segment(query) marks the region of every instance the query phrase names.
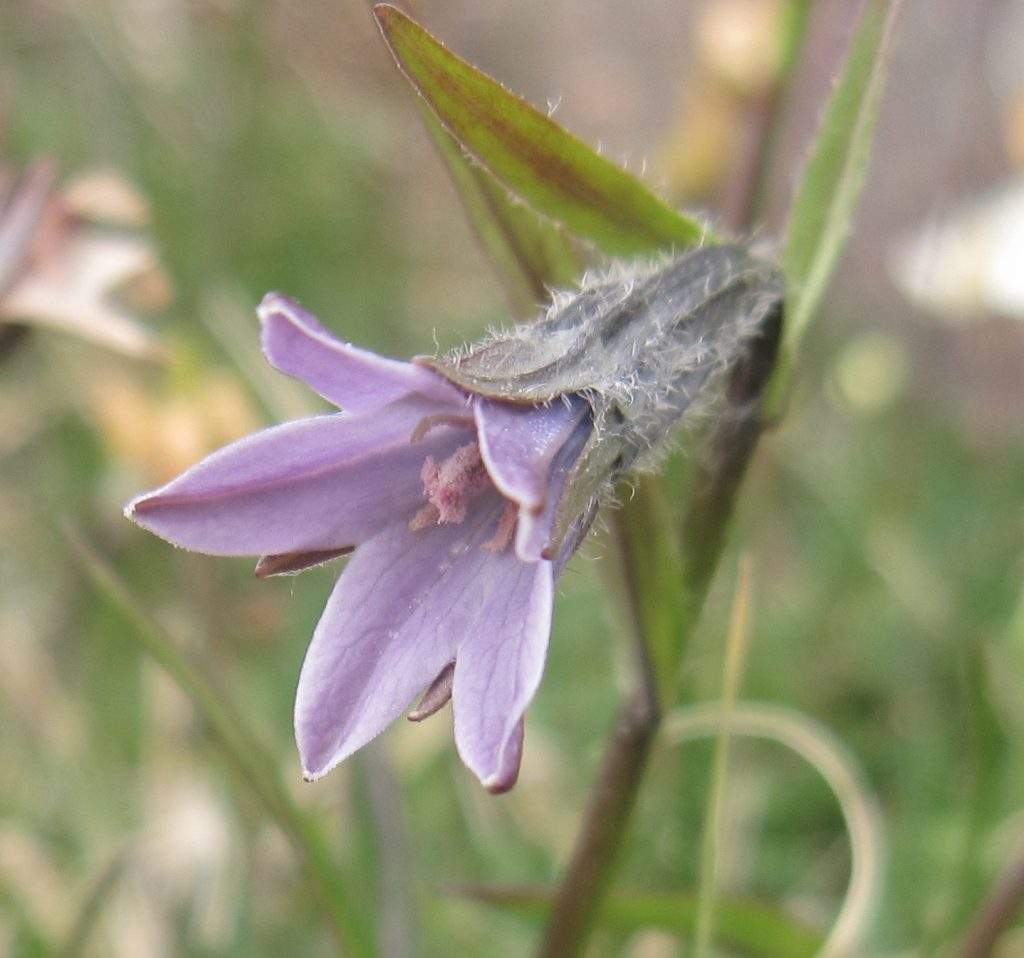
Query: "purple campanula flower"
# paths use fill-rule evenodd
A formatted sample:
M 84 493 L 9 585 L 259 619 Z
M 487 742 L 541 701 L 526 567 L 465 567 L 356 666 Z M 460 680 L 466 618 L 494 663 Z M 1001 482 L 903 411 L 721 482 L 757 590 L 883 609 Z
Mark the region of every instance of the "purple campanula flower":
M 521 758 L 524 714 L 539 684 L 546 656 L 555 581 L 617 479 L 628 470 L 651 466 L 684 421 L 748 416 L 764 354 L 775 348 L 782 320 L 783 287 L 779 271 L 740 245 L 697 249 L 654 265 L 624 268 L 587 280 L 576 294 L 559 294 L 545 316 L 448 356 L 399 363 L 340 342 L 297 304 L 278 294 L 268 294 L 260 308 L 264 350 L 271 365 L 301 379 L 344 412 L 285 423 L 226 446 L 157 491 L 137 497 L 125 510 L 129 518 L 180 547 L 217 555 L 259 555 L 258 576 L 295 572 L 353 551 L 313 636 L 299 679 L 295 711 L 296 736 L 306 777 L 318 778 L 379 733 L 427 689 L 410 718 L 425 718 L 452 698 L 456 744 L 462 759 L 488 789 L 500 793 L 515 784 Z
M 579 396 L 523 406 L 470 395 L 423 366 L 384 358 L 335 340 L 311 315 L 283 296 L 270 293 L 260 307 L 265 353 L 272 366 L 302 379 L 345 412 L 311 417 L 266 429 L 219 450 L 165 486 L 132 500 L 125 514 L 144 527 L 182 548 L 218 555 L 261 555 L 257 575 L 295 572 L 358 548 L 340 577 L 315 632 L 300 675 L 295 711 L 296 735 L 306 777 L 316 779 L 382 731 L 429 685 L 429 693 L 414 717 L 424 717 L 452 696 L 456 743 L 463 760 L 489 790 L 504 791 L 515 783 L 520 763 L 524 713 L 537 688 L 545 661 L 555 578 L 585 528 L 552 552 L 552 527 L 564 479 L 592 431 L 591 408 Z

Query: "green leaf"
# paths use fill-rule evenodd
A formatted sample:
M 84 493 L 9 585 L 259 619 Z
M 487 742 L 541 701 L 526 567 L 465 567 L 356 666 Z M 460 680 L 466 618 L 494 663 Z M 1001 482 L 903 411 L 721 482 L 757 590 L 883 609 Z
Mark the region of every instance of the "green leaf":
M 759 958 L 810 958 L 818 953 L 824 940 L 822 935 L 780 911 L 756 902 L 734 897 L 722 897 L 718 903 L 717 932 L 722 945 Z M 689 892 L 615 893 L 606 899 L 597 922 L 606 929 L 622 933 L 632 933 L 648 928 L 660 928 L 683 937 L 694 930 L 697 912 L 697 897 Z M 540 921 L 547 915 L 555 893 L 546 888 L 533 886 L 502 887 L 479 886 L 457 890 L 465 897 Z
M 512 197 L 500 183 L 478 163 L 468 156 L 427 107 L 418 100 L 425 124 L 447 167 L 471 224 L 504 285 L 514 312 L 518 316 L 535 316 L 540 305 L 549 300 L 549 289 L 570 287 L 576 284 L 583 269 L 583 259 L 561 227 Z
M 694 245 L 711 236 L 706 227 L 672 209 L 629 174 L 579 140 L 547 116 L 450 51 L 414 21 L 389 4 L 378 4 L 373 8 L 383 36 L 403 72 L 451 135 L 508 189 L 535 209 L 589 240 L 610 256 L 629 256 Z
M 884 84 L 892 27 L 901 0 L 868 0 L 842 73 L 830 99 L 791 211 L 784 243 L 783 264 L 789 288 L 789 302 L 778 369 L 772 387 L 771 407 L 776 407 L 788 388 L 796 351 L 810 323 L 847 238 L 866 173 L 878 110 Z

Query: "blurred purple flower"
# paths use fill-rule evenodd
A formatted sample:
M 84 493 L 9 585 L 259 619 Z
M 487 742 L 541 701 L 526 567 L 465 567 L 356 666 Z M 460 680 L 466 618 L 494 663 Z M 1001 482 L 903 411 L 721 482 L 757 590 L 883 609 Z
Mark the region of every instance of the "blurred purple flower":
M 453 698 L 455 742 L 464 762 L 492 792 L 508 790 L 516 781 L 521 757 L 524 715 L 541 679 L 550 628 L 554 582 L 593 514 L 580 517 L 575 531 L 551 554 L 556 516 L 567 476 L 594 430 L 590 407 L 579 395 L 556 399 L 545 405 L 514 404 L 464 392 L 424 366 L 387 359 L 335 340 L 312 316 L 281 294 L 268 294 L 260 307 L 265 355 L 274 367 L 301 379 L 345 412 L 292 421 L 254 434 L 216 452 L 162 488 L 132 500 L 125 515 L 180 547 L 217 555 L 261 555 L 257 575 L 296 572 L 358 548 L 339 579 L 314 634 L 300 675 L 295 710 L 296 737 L 306 777 L 317 779 L 382 731 L 427 687 L 414 719 L 424 718 Z

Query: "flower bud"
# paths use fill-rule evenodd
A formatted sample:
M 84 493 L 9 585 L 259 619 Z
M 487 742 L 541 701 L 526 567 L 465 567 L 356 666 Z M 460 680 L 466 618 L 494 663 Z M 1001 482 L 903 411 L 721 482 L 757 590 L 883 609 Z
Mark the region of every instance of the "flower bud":
M 594 427 L 567 480 L 550 549 L 556 553 L 576 517 L 591 510 L 594 502 L 627 470 L 649 467 L 676 434 L 678 426 L 725 411 L 725 406 L 755 398 L 728 394 L 730 374 L 752 362 L 758 343 L 773 350 L 781 327 L 784 286 L 780 270 L 738 245 L 701 247 L 652 266 L 616 268 L 612 273 L 587 278 L 578 293 L 556 293 L 552 306 L 541 320 L 497 332 L 481 343 L 440 358 L 417 358 L 465 391 L 509 403 L 534 404 L 580 395 L 591 405 Z

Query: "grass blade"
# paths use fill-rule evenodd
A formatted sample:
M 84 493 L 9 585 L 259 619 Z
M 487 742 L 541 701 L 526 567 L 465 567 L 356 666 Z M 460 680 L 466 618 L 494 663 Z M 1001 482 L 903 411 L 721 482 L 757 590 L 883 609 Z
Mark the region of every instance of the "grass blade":
M 105 907 L 126 869 L 128 858 L 127 849 L 121 849 L 110 861 L 100 873 L 91 886 L 79 910 L 63 945 L 55 950 L 56 958 L 77 958 L 85 953 L 94 930 L 103 913 Z
M 602 251 L 613 256 L 629 256 L 698 244 L 710 235 L 704 225 L 673 210 L 635 178 L 558 125 L 553 120 L 453 53 L 414 21 L 390 4 L 377 4 L 374 11 L 383 36 L 404 74 L 451 135 L 513 194 L 573 232 L 592 241 Z
M 883 881 L 884 849 L 882 817 L 873 795 L 867 787 L 857 764 L 831 732 L 807 716 L 779 706 L 764 704 L 739 704 L 727 715 L 718 704 L 680 708 L 665 718 L 664 737 L 668 744 L 678 746 L 694 739 L 717 735 L 723 723 L 727 723 L 732 735 L 774 741 L 793 751 L 817 770 L 834 794 L 842 813 L 850 846 L 851 860 L 850 878 L 843 903 L 825 942 L 814 953 L 822 958 L 840 958 L 861 953 L 860 943 L 875 912 Z M 724 911 L 720 930 L 724 932 Z
M 750 557 L 746 554 L 741 560 L 738 581 L 734 598 L 727 639 L 721 706 L 723 721 L 716 736 L 712 772 L 701 844 L 700 873 L 693 949 L 695 958 L 705 958 L 712 953 L 718 906 L 718 864 L 722 830 L 722 818 L 730 743 L 729 720 L 735 707 L 743 668 L 748 628 L 750 592 Z
M 788 388 L 796 351 L 810 323 L 847 238 L 865 178 L 879 105 L 883 90 L 893 25 L 901 0 L 868 0 L 840 78 L 830 98 L 791 211 L 784 242 L 783 265 L 789 287 L 789 304 L 779 364 L 773 385 L 770 405 L 776 408 Z

